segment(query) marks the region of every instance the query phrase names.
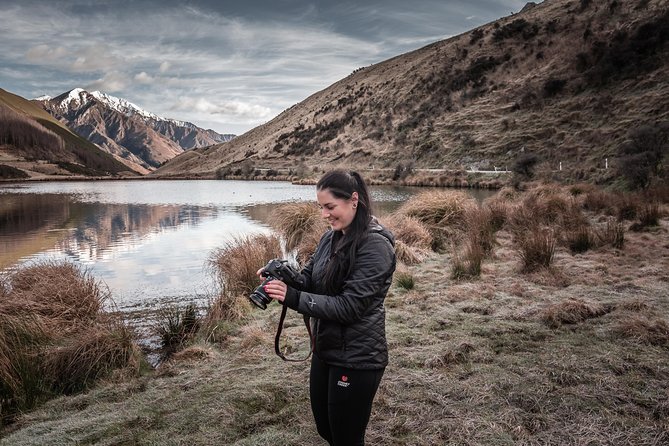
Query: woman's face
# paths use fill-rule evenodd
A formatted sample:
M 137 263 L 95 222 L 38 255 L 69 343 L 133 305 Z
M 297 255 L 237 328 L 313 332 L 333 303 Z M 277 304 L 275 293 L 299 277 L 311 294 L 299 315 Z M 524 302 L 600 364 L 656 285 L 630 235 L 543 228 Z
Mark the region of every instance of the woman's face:
M 344 199 L 335 197 L 328 189 L 317 190 L 317 199 L 321 212 L 321 216 L 329 223 L 333 230 L 339 230 L 344 232 L 350 225 L 355 217 L 358 200 L 358 196 L 357 192 L 353 192 L 351 199 Z

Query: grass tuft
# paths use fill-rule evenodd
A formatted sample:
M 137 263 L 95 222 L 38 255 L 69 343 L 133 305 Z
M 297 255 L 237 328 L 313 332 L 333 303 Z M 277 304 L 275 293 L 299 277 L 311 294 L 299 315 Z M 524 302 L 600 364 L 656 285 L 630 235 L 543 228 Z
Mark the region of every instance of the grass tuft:
M 614 221 L 612 219 L 608 219 L 605 226 L 602 229 L 595 232 L 596 237 L 600 245 L 610 245 L 617 249 L 621 249 L 624 247 L 625 237 L 625 228 L 623 223 Z
M 420 221 L 430 229 L 451 226 L 460 227 L 464 222 L 464 216 L 467 208 L 476 204 L 470 196 L 463 192 L 445 191 L 427 191 L 419 194 L 411 198 L 400 207 L 398 214 L 414 218 Z
M 167 357 L 184 347 L 186 343 L 192 339 L 199 330 L 201 323 L 201 318 L 198 313 L 197 307 L 192 302 L 183 308 L 177 307 L 172 307 L 164 308 L 157 313 L 158 320 L 156 324 L 156 330 L 160 338 L 163 354 Z
M 652 320 L 648 318 L 637 316 L 638 317 L 628 318 L 620 322 L 618 328 L 619 333 L 625 337 L 632 338 L 640 342 L 652 345 L 661 346 L 669 346 L 669 325 L 666 320 L 660 319 L 656 319 Z
M 414 277 L 410 272 L 404 271 L 397 271 L 394 275 L 394 279 L 397 286 L 405 290 L 412 290 L 415 286 L 415 281 Z
M 217 277 L 222 289 L 231 295 L 249 295 L 261 282 L 255 273 L 271 259 L 281 257 L 280 240 L 274 235 L 257 234 L 232 239 L 221 248 L 214 250 L 210 256 L 209 263 Z
M 585 252 L 594 247 L 594 236 L 589 226 L 585 225 L 582 225 L 565 233 L 565 242 L 572 254 L 581 253 Z
M 540 318 L 544 324 L 552 328 L 557 328 L 564 324 L 575 324 L 593 318 L 602 316 L 610 311 L 604 305 L 586 303 L 580 300 L 571 299 L 560 303 L 552 305 L 542 311 Z
M 543 230 L 539 228 L 535 228 L 526 234 L 522 234 L 517 238 L 516 245 L 522 264 L 522 272 L 532 272 L 542 268 L 549 268 L 553 262 L 556 248 L 556 237 L 553 230 Z
M 318 208 L 315 204 L 308 202 L 298 202 L 285 204 L 279 207 L 272 215 L 272 222 L 274 226 L 285 241 L 287 250 L 291 251 L 297 248 L 299 260 L 303 262 L 313 253 L 321 236 L 328 228 L 327 222 L 320 216 L 320 212 Z
M 130 330 L 115 317 L 102 311 L 103 303 L 109 299 L 109 292 L 84 271 L 71 263 L 48 261 L 21 267 L 10 273 L 3 281 L 0 303 L 0 425 L 10 422 L 16 414 L 32 408 L 41 402 L 60 393 L 72 393 L 89 387 L 92 383 L 118 369 L 124 369 L 136 375 L 139 371 L 142 361 Z
M 455 280 L 460 280 L 474 278 L 480 276 L 482 262 L 485 257 L 485 252 L 480 243 L 475 237 L 470 237 L 465 243 L 462 252 L 456 252 L 453 257 L 451 267 L 451 278 Z

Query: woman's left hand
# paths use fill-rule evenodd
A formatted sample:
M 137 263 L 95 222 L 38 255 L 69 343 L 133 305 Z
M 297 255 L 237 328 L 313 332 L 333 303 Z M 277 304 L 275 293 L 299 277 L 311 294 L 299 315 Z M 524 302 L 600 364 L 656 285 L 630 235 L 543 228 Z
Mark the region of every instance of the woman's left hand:
M 287 290 L 287 285 L 283 282 L 279 280 L 272 280 L 265 285 L 264 289 L 268 296 L 280 302 L 284 302 Z

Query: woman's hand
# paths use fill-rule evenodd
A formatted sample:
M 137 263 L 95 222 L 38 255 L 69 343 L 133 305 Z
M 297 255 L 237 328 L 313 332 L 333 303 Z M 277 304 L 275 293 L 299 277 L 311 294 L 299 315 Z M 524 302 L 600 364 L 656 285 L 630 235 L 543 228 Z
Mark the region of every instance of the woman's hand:
M 280 302 L 284 302 L 287 290 L 287 285 L 283 282 L 279 280 L 273 280 L 265 284 L 264 289 L 268 296 Z

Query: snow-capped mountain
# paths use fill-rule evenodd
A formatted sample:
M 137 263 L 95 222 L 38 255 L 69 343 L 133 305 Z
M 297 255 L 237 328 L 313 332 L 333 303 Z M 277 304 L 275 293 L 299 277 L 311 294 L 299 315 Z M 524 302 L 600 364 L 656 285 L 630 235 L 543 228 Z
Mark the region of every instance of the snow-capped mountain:
M 141 173 L 148 173 L 166 161 L 184 151 L 228 141 L 235 135 L 222 135 L 210 129 L 205 130 L 191 123 L 162 117 L 145 110 L 129 101 L 97 91 L 89 92 L 81 88 L 76 88 L 53 98 L 43 96 L 34 100 L 55 117 L 84 137 L 97 144 L 133 169 Z

